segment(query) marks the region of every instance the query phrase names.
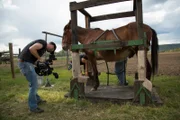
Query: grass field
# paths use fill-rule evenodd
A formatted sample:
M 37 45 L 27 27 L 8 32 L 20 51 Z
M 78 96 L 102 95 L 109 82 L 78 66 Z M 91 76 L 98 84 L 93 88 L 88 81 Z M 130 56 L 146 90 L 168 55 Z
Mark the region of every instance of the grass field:
M 53 88 L 39 88 L 38 94 L 48 102 L 39 106 L 45 110 L 45 112 L 41 114 L 34 114 L 29 112 L 27 104 L 28 92 L 28 83 L 25 79 L 19 72 L 18 68 L 15 68 L 16 78 L 14 79 L 11 78 L 10 65 L 1 65 L 0 68 L 0 120 L 180 120 L 180 76 L 156 76 L 153 83 L 156 87 L 159 94 L 164 103 L 164 105 L 158 107 L 153 105 L 149 106 L 145 106 L 135 105 L 131 103 L 125 103 L 121 105 L 115 104 L 109 103 L 111 102 L 93 103 L 85 100 L 75 101 L 74 99 L 64 98 L 64 94 L 66 94 L 69 90 L 69 81 L 71 76 L 71 72 L 61 68 L 55 68 L 55 71 L 58 72 L 60 78 L 57 80 L 52 77 L 54 76 L 49 76 L 51 84 L 55 84 Z M 100 77 L 101 84 L 105 84 L 106 76 L 103 72 Z M 115 76 L 111 76 L 111 84 L 116 85 L 117 81 Z M 128 76 L 127 78 L 132 86 L 133 80 L 133 76 Z

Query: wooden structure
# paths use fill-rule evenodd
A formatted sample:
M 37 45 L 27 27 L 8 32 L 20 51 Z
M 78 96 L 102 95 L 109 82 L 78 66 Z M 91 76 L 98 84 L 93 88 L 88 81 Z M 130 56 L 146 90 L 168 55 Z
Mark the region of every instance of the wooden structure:
M 62 38 L 62 36 L 57 34 L 45 31 L 43 31 L 41 32 L 45 34 L 45 40 L 47 43 L 47 35 L 55 36 L 58 37 Z M 69 59 L 69 55 L 67 50 L 66 54 L 66 58 L 67 56 L 66 61 L 66 66 L 68 66 Z M 46 58 L 46 55 L 45 56 Z
M 79 56 L 78 49 L 85 48 L 97 49 L 98 46 L 98 48 L 100 47 L 99 44 L 83 45 L 78 46 L 78 42 L 77 34 L 76 30 L 77 24 L 77 11 L 80 11 L 85 17 L 86 28 L 90 28 L 90 23 L 102 20 L 106 20 L 118 18 L 130 17 L 135 16 L 136 21 L 138 26 L 138 32 L 139 40 L 140 40 L 138 44 L 139 45 L 138 56 L 138 79 L 135 84 L 136 85 L 140 87 L 142 87 L 142 82 L 145 81 L 146 75 L 146 68 L 145 64 L 146 52 L 144 48 L 145 48 L 145 44 L 143 44 L 141 40 L 145 41 L 144 40 L 144 34 L 142 28 L 143 24 L 142 7 L 142 0 L 88 0 L 90 1 L 78 2 L 80 3 L 75 2 L 71 2 L 70 4 L 71 18 L 72 24 L 71 22 L 72 34 L 72 48 L 75 48 L 73 49 L 72 50 L 72 71 L 73 77 L 76 81 L 79 77 L 80 71 Z M 124 2 L 125 1 L 133 1 L 133 11 L 119 13 L 109 14 L 97 16 L 92 16 L 84 9 L 87 8 L 102 5 L 120 2 Z M 103 44 L 101 45 L 102 49 L 103 50 L 104 50 L 108 47 L 112 47 L 116 46 L 119 47 L 121 46 L 134 45 L 129 43 L 124 44 L 123 45 L 121 41 L 116 41 L 116 43 L 112 43 L 111 46 Z M 144 92 L 141 92 L 135 91 L 135 94 L 138 93 L 138 96 L 142 96 L 144 95 L 142 102 L 144 104 L 145 97 Z M 76 49 L 76 45 L 77 46 L 79 47 Z M 134 99 L 135 97 L 136 95 L 134 95 Z

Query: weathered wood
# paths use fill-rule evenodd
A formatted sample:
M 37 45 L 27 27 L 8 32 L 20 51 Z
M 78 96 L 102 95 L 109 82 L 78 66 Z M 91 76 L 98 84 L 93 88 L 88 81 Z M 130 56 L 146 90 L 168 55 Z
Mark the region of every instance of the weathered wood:
M 90 20 L 92 22 L 103 20 L 113 19 L 118 18 L 130 17 L 135 16 L 135 15 L 134 11 L 129 11 L 131 12 L 124 12 L 112 14 L 103 15 L 99 16 L 92 17 Z
M 79 75 L 78 78 L 78 82 L 81 83 L 87 83 L 87 82 L 89 78 L 90 77 L 86 76 Z
M 88 29 L 90 29 L 90 17 L 86 16 L 85 17 L 85 27 Z
M 42 33 L 47 34 L 58 37 L 62 37 L 61 38 L 63 37 L 60 35 L 49 32 L 45 31 L 42 31 Z
M 128 1 L 133 1 L 131 0 L 88 0 L 90 1 L 78 2 L 80 3 L 72 2 L 70 4 L 70 9 L 71 11 L 76 10 L 80 10 L 80 9 L 92 7 L 102 5 L 114 3 Z
M 133 0 L 133 11 L 137 10 L 136 9 L 136 0 Z
M 71 21 L 72 35 L 72 44 L 78 44 L 78 40 L 76 28 L 77 28 L 77 11 L 71 11 Z
M 80 60 L 79 53 L 77 52 L 72 52 L 72 70 L 73 78 L 78 78 L 78 77 L 80 73 Z
M 80 73 L 80 63 L 79 52 L 77 50 L 73 50 L 75 51 L 72 51 L 72 70 L 73 78 L 78 78 L 78 77 Z M 77 11 L 71 11 L 71 17 L 72 23 L 71 21 L 72 35 L 72 44 L 78 44 L 78 41 L 77 38 L 78 40 L 76 28 L 77 26 Z
M 144 45 L 143 45 L 139 47 L 138 54 L 138 76 L 140 81 L 144 81 L 146 77 L 146 62 L 145 64 L 146 60 L 145 62 L 146 57 L 146 53 L 144 49 Z M 136 0 L 136 12 L 135 10 L 136 14 L 136 20 L 138 28 L 138 35 L 139 39 L 144 39 L 143 30 L 143 22 L 142 7 L 142 0 Z
M 86 10 L 82 9 L 78 10 L 83 14 L 88 17 L 92 17 L 91 16 Z
M 10 56 L 11 68 L 12 78 L 14 79 L 15 78 L 14 65 L 13 52 L 13 47 L 12 43 L 9 43 L 9 48 Z
M 146 60 L 145 62 L 146 55 L 145 57 L 145 51 L 143 50 L 138 50 L 138 76 L 140 81 L 144 81 L 146 77 L 146 68 L 145 64 Z
M 75 89 L 78 89 L 78 96 L 77 97 L 84 96 L 85 92 L 84 83 L 79 83 L 77 78 L 75 78 L 71 80 L 70 83 L 70 88 L 71 92 L 70 96 L 73 97 L 75 97 L 73 94 Z M 76 88 L 77 87 L 79 88 Z

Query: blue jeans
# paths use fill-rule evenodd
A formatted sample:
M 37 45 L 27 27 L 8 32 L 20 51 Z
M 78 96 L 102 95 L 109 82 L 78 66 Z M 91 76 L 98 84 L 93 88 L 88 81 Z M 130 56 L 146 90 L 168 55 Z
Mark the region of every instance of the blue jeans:
M 120 86 L 121 85 L 125 85 L 126 81 L 126 69 L 125 71 L 126 67 L 127 59 L 124 60 L 115 62 L 115 72 L 118 78 Z
M 28 103 L 30 110 L 36 109 L 37 107 L 37 103 L 41 100 L 39 95 L 37 93 L 38 84 L 37 83 L 37 75 L 34 68 L 33 64 L 28 62 L 18 62 L 18 66 L 20 69 L 21 73 L 25 76 L 29 83 L 29 90 Z

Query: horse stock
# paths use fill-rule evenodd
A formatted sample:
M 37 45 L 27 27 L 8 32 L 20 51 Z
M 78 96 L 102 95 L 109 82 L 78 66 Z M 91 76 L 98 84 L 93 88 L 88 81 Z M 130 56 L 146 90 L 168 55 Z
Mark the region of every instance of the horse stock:
M 128 24 L 115 29 L 112 31 L 104 31 L 100 29 L 88 29 L 80 27 L 77 26 L 76 31 L 76 36 L 78 37 L 78 41 L 82 44 L 89 44 L 97 40 L 117 40 L 118 37 L 120 41 L 136 40 L 137 38 L 138 40 L 137 24 L 134 22 Z M 143 24 L 143 30 L 146 34 L 147 38 L 147 44 L 149 48 L 150 46 L 150 41 L 152 41 L 151 50 L 151 61 L 152 69 L 149 62 L 147 58 L 146 57 L 147 75 L 147 79 L 150 79 L 151 73 L 152 71 L 153 75 L 157 72 L 158 66 L 158 40 L 157 36 L 156 31 L 149 26 L 145 24 Z M 98 51 L 98 55 L 103 59 L 106 61 L 116 61 L 124 59 L 133 55 L 137 53 L 138 49 L 138 46 L 128 46 L 117 50 L 116 54 L 111 50 L 107 51 L 109 50 Z M 69 22 L 64 28 L 64 30 L 62 42 L 62 49 L 67 50 L 71 48 L 71 40 L 72 32 L 71 25 L 71 21 L 69 21 Z M 96 65 L 96 61 L 98 56 L 96 56 L 92 50 L 84 50 L 88 57 L 88 59 L 91 63 L 95 77 L 94 78 L 96 82 L 94 88 L 96 91 L 99 85 L 98 72 Z

